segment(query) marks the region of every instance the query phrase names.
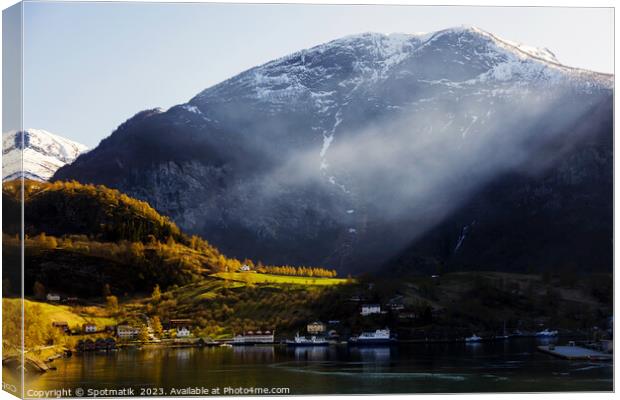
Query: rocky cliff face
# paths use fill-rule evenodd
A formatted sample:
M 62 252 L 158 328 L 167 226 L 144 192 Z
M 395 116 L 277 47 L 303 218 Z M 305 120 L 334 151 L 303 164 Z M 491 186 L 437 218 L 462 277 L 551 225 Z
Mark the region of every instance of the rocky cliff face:
M 474 265 L 513 269 L 536 263 L 537 257 L 502 264 L 503 248 L 528 252 L 529 230 L 542 230 L 547 222 L 573 220 L 574 237 L 588 237 L 583 218 L 599 221 L 596 230 L 605 233 L 611 208 L 611 126 L 613 77 L 563 66 L 550 52 L 514 44 L 475 28 L 457 28 L 424 35 L 397 35 L 363 34 L 340 39 L 261 65 L 201 92 L 187 103 L 167 110 L 145 110 L 123 124 L 97 148 L 57 172 L 54 178 L 106 184 L 145 200 L 187 230 L 201 234 L 231 256 L 256 258 L 271 263 L 330 265 L 344 271 L 358 271 L 396 262 L 399 266 Z M 577 197 L 569 204 L 561 200 L 585 191 L 598 199 L 590 214 L 573 214 L 589 197 Z M 481 241 L 472 240 L 474 231 L 503 231 L 506 235 L 480 234 Z M 554 251 L 573 252 L 564 248 L 565 241 L 552 239 Z M 525 209 L 532 213 L 527 225 L 517 220 Z M 586 239 L 578 251 L 588 253 L 594 249 Z M 495 255 L 492 262 L 481 256 L 490 247 Z

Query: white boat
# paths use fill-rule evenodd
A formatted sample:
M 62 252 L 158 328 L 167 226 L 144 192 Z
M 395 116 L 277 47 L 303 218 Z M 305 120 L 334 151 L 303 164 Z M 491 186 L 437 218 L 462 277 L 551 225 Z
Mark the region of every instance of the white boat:
M 482 338 L 478 336 L 475 334 L 472 335 L 472 336 L 465 338 L 465 342 L 470 343 L 474 343 L 482 341 Z
M 293 340 L 287 340 L 286 342 L 288 346 L 325 346 L 329 344 L 327 340 L 321 337 L 313 336 L 309 338 L 304 336 L 300 336 L 297 334 Z
M 359 336 L 355 336 L 349 339 L 348 343 L 351 345 L 355 345 L 359 346 L 364 345 L 374 345 L 391 344 L 397 341 L 391 337 L 389 328 L 384 329 L 378 329 L 373 332 L 362 332 Z
M 537 337 L 553 337 L 558 336 L 558 332 L 557 330 L 553 330 L 551 331 L 547 329 L 544 330 L 539 332 L 538 332 L 534 335 Z

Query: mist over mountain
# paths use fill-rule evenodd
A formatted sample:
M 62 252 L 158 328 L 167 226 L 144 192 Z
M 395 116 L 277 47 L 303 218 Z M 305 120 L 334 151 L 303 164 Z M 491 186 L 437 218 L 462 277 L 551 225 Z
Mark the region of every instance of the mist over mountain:
M 610 271 L 612 255 L 612 120 L 613 76 L 563 66 L 548 49 L 535 49 L 509 42 L 476 28 L 455 28 L 422 35 L 385 35 L 370 33 L 345 37 L 256 67 L 201 92 L 184 105 L 140 112 L 124 123 L 93 150 L 58 170 L 53 179 L 106 184 L 147 202 L 191 233 L 200 234 L 230 256 L 258 258 L 268 263 L 326 265 L 344 272 L 378 269 L 402 272 L 469 268 L 519 271 L 569 268 Z

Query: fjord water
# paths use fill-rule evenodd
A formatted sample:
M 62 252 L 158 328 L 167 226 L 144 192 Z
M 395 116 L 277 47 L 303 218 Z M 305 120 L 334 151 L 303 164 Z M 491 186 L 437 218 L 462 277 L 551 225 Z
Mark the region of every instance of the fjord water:
M 221 348 L 143 349 L 121 350 L 111 353 L 91 353 L 55 361 L 56 370 L 33 378 L 26 385 L 28 389 L 46 390 L 63 388 L 108 389 L 131 387 L 139 392 L 139 388 L 164 388 L 166 395 L 173 388 L 180 389 L 191 387 L 221 388 L 278 387 L 290 388 L 290 394 L 330 394 L 466 392 L 605 391 L 613 390 L 613 364 L 609 362 L 572 361 L 557 359 L 539 352 L 535 348 L 542 343 L 532 337 L 505 341 L 471 344 L 460 343 L 438 344 L 403 344 L 393 347 L 351 348 L 344 346 L 289 348 L 285 346 L 266 346 Z

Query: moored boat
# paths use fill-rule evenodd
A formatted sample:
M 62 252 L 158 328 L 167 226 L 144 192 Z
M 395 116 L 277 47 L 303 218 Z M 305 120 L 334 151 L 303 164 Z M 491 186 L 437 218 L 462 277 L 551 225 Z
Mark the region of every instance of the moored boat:
M 483 341 L 481 340 L 483 339 L 475 334 L 472 335 L 472 336 L 465 338 L 465 342 L 468 343 L 475 343 Z
M 329 344 L 327 340 L 321 337 L 313 336 L 309 338 L 304 336 L 300 336 L 297 334 L 293 340 L 287 340 L 286 343 L 289 346 L 326 346 Z
M 545 329 L 545 330 L 537 332 L 535 335 L 537 337 L 553 337 L 558 336 L 558 332 L 557 330 L 553 330 L 551 331 L 547 329 Z
M 361 346 L 366 345 L 390 345 L 396 343 L 396 339 L 391 337 L 389 328 L 384 329 L 378 329 L 373 332 L 363 332 L 358 336 L 351 337 L 348 342 L 349 345 Z

